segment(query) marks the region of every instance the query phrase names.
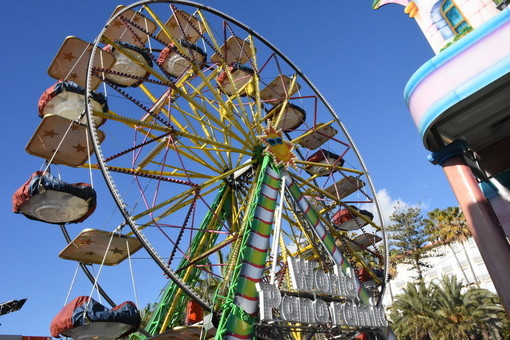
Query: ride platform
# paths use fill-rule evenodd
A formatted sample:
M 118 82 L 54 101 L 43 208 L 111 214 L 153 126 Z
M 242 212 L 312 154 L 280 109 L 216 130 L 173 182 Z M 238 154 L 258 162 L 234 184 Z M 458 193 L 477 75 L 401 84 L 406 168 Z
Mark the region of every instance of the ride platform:
M 59 115 L 53 115 L 51 114 L 44 117 L 27 145 L 25 149 L 29 154 L 49 160 L 53 163 L 66 165 L 76 167 L 83 165 L 89 158 L 93 151 L 93 147 L 87 147 L 90 143 L 86 126 L 72 121 Z M 103 131 L 97 130 L 99 138 L 102 142 L 105 138 Z
M 167 45 L 173 43 L 169 36 L 171 36 L 177 40 L 184 40 L 191 43 L 196 42 L 204 32 L 203 24 L 195 17 L 181 10 L 173 13 L 172 15 L 164 25 L 164 28 L 156 36 L 156 38 L 162 41 Z
M 115 19 L 105 30 L 104 35 L 105 36 L 114 41 L 121 41 L 141 47 L 143 47 L 148 39 L 148 34 L 137 28 L 129 24 L 131 22 L 144 28 L 145 31 L 151 34 L 156 30 L 156 24 L 143 15 L 132 10 L 125 10 L 122 14 Z M 114 10 L 112 17 L 123 10 L 126 6 L 120 5 Z
M 195 340 L 204 339 L 202 332 L 204 332 L 204 328 L 203 325 L 191 325 L 189 326 L 182 326 L 176 327 L 166 332 L 152 337 L 146 340 Z M 206 336 L 205 334 L 205 339 L 208 339 L 214 337 L 216 331 L 217 330 L 213 328 L 208 330 Z
M 86 79 L 89 60 L 93 51 L 93 45 L 74 36 L 68 36 L 65 40 L 50 65 L 48 71 L 49 76 L 57 80 L 66 80 L 71 81 L 84 88 L 86 87 Z M 112 54 L 100 49 L 96 49 L 93 67 L 109 69 L 115 62 L 115 58 Z M 96 89 L 102 81 L 98 77 L 91 78 L 91 86 L 92 90 Z
M 272 80 L 264 89 L 260 91 L 260 98 L 263 100 L 272 100 L 281 101 L 285 99 L 290 97 L 300 89 L 300 85 L 296 82 L 294 86 L 292 86 L 292 79 L 284 75 L 280 75 Z
M 93 229 L 85 229 L 70 243 L 61 252 L 59 256 L 64 259 L 78 261 L 87 264 L 93 264 L 116 265 L 120 263 L 140 249 L 142 245 L 138 239 L 134 237 L 130 237 L 116 233 Z

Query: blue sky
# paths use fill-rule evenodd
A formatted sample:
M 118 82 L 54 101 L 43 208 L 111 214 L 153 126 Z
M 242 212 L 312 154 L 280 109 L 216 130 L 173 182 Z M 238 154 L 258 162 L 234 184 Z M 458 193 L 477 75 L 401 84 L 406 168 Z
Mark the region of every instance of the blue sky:
M 426 158 L 428 153 L 423 147 L 403 100 L 403 90 L 408 78 L 434 54 L 414 21 L 406 16 L 400 5 L 389 5 L 377 11 L 371 10 L 371 0 L 274 1 L 268 0 L 249 2 L 234 0 L 209 0 L 207 4 L 241 21 L 259 33 L 286 54 L 312 81 L 338 113 L 360 150 L 384 205 L 391 207 L 397 199 L 410 205 L 421 203 L 426 209 L 443 208 L 457 204 L 440 167 L 429 164 Z M 0 334 L 47 336 L 49 324 L 64 302 L 77 265 L 57 258 L 65 243 L 58 227 L 28 220 L 11 212 L 12 193 L 35 171 L 41 167 L 42 160 L 27 154 L 23 149 L 38 125 L 37 108 L 38 97 L 54 82 L 47 74 L 48 66 L 66 36 L 73 35 L 92 42 L 119 2 L 95 0 L 81 2 L 54 0 L 50 2 L 32 1 L 11 1 L 4 7 L 1 16 L 3 26 L 2 43 L 4 47 L 1 59 L 3 121 L 1 210 L 2 255 L 0 259 L 0 302 L 16 299 L 29 298 L 23 310 L 0 317 Z M 145 283 L 138 290 L 142 301 L 153 299 L 162 287 L 160 280 L 151 280 L 162 275 L 156 271 L 138 279 Z M 119 295 L 116 300 L 122 300 L 121 293 L 132 288 L 128 277 L 114 276 L 112 287 Z M 82 294 L 89 294 L 88 285 Z M 75 287 L 85 283 L 78 280 Z

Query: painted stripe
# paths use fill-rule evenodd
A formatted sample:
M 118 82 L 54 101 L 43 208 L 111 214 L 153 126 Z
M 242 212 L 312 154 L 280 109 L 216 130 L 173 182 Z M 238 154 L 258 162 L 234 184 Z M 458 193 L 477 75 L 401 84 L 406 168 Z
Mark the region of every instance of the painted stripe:
M 233 339 L 252 339 L 252 336 L 250 335 L 245 336 L 237 334 L 238 333 L 228 333 L 225 338 L 226 340 Z
M 258 277 L 252 277 L 245 275 L 241 275 L 239 276 L 250 281 L 256 283 L 260 282 L 262 279 L 261 277 L 257 278 Z
M 276 197 L 270 196 L 269 197 L 267 193 L 261 193 L 260 195 L 264 197 L 264 198 L 272 201 L 276 201 Z
M 236 297 L 242 298 L 248 300 L 258 302 L 258 297 L 252 297 L 245 295 L 236 295 Z
M 246 246 L 249 247 L 259 252 L 264 253 L 267 251 L 268 247 L 267 245 L 265 248 L 258 248 L 254 245 L 249 244 L 249 245 Z
M 247 264 L 254 267 L 258 269 L 264 269 L 265 267 L 265 265 L 262 265 L 247 261 L 243 261 L 243 263 Z M 244 275 L 239 275 L 242 276 Z

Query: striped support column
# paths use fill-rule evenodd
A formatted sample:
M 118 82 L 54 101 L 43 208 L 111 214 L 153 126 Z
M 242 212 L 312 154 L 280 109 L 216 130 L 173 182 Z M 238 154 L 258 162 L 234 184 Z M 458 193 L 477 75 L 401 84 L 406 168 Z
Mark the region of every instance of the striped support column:
M 253 216 L 248 222 L 247 232 L 249 233 L 246 243 L 243 247 L 240 260 L 240 268 L 235 288 L 235 292 L 232 305 L 223 310 L 226 318 L 224 335 L 221 329 L 215 338 L 228 339 L 252 339 L 254 330 L 254 317 L 258 310 L 258 293 L 255 284 L 261 281 L 266 264 L 275 212 L 280 184 L 280 175 L 268 166 L 266 168 L 258 195 L 257 203 L 254 209 Z
M 315 210 L 310 205 L 296 184 L 292 180 L 289 174 L 283 171 L 282 170 L 282 175 L 284 175 L 286 179 L 286 185 L 292 197 L 303 213 L 306 217 L 316 235 L 321 241 L 322 244 L 333 260 L 336 265 L 341 268 L 342 272 L 344 275 L 348 273 L 351 266 L 347 259 L 343 255 L 338 247 L 336 246 L 335 241 L 320 220 Z M 358 295 L 361 301 L 367 305 L 371 305 L 370 296 L 357 277 L 355 277 L 358 287 Z

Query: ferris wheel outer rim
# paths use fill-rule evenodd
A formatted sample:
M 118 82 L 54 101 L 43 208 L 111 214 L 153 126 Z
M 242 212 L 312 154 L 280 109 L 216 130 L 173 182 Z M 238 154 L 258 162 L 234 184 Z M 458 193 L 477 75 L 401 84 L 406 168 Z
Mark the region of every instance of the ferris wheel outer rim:
M 384 243 L 386 246 L 386 237 L 383 224 L 381 208 L 378 200 L 373 182 L 364 162 L 355 144 L 350 135 L 336 113 L 317 88 L 300 69 L 296 67 L 292 61 L 263 37 L 252 29 L 233 18 L 215 9 L 196 2 L 183 0 L 142 0 L 127 6 L 120 11 L 114 16 L 108 19 L 107 23 L 94 42 L 94 50 L 99 45 L 100 38 L 104 31 L 112 21 L 126 11 L 139 6 L 161 3 L 183 4 L 202 9 L 226 19 L 240 27 L 258 39 L 285 61 L 307 84 L 328 109 L 335 119 L 351 146 L 362 167 L 371 190 L 374 193 L 373 198 L 378 214 L 381 218 L 381 229 Z M 151 244 L 145 239 L 145 235 L 138 230 L 129 213 L 125 210 L 122 199 L 113 180 L 110 175 L 100 147 L 97 141 L 96 129 L 92 119 L 92 112 L 87 104 L 86 110 L 89 127 L 89 131 L 97 157 L 98 163 L 106 183 L 117 205 L 130 227 L 146 248 L 153 259 L 174 282 L 188 295 L 195 300 L 207 310 L 211 310 L 209 306 L 196 294 L 164 263 L 156 252 L 152 250 Z M 91 70 L 94 58 L 91 54 L 86 75 L 86 93 L 90 94 L 91 90 L 90 79 Z M 384 254 L 384 273 L 387 273 L 388 265 L 387 247 L 384 246 L 386 254 Z M 384 282 L 379 303 L 384 295 L 384 287 L 387 281 L 387 275 L 385 275 Z

